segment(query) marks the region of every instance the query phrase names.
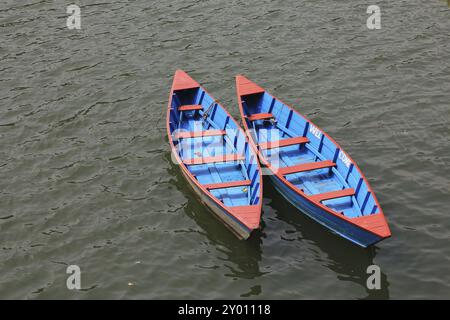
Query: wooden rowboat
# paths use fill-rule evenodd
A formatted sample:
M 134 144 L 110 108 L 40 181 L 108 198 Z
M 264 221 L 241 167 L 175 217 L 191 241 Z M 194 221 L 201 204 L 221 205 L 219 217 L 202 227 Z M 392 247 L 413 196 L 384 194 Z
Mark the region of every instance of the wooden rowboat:
M 174 77 L 168 104 L 166 124 L 168 137 L 174 159 L 180 167 L 183 174 L 190 185 L 199 196 L 202 202 L 240 239 L 247 239 L 253 230 L 259 228 L 262 204 L 262 180 L 261 171 L 256 153 L 250 144 L 244 132 L 228 112 L 202 87 L 183 71 L 177 70 Z
M 257 150 L 261 165 L 268 169 L 270 178 L 276 188 L 287 200 L 304 213 L 337 234 L 363 247 L 367 247 L 391 236 L 391 234 L 382 210 L 373 191 L 364 175 L 356 164 L 344 150 L 329 136 L 305 117 L 292 108 L 272 96 L 263 89 L 243 76 L 236 76 L 236 82 L 238 101 L 243 124 L 251 143 Z

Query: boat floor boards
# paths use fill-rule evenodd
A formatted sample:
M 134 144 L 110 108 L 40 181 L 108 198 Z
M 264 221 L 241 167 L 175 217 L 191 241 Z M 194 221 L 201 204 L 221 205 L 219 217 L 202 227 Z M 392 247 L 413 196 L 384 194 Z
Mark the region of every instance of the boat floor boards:
M 331 168 L 320 169 L 300 172 L 285 175 L 286 179 L 293 184 L 304 191 L 308 195 L 317 195 L 349 188 L 349 186 L 342 183 L 336 176 L 330 173 Z M 274 158 L 278 157 L 279 164 L 279 168 L 296 166 L 296 165 L 321 161 L 314 153 L 301 144 L 296 144 L 276 148 L 263 150 L 263 153 L 268 157 Z M 332 209 L 343 214 L 348 217 L 357 217 L 362 215 L 358 207 L 353 204 L 353 196 L 344 196 L 323 201 L 322 203 Z M 254 124 L 258 134 L 257 137 L 260 144 L 285 139 L 291 138 L 273 124 L 269 126 L 266 124 Z
M 210 163 L 189 165 L 189 169 L 200 183 L 210 185 L 230 182 L 250 180 L 244 173 L 238 161 L 228 161 L 226 162 L 216 162 Z M 209 136 L 201 136 L 184 139 L 179 143 L 185 144 L 181 147 L 183 151 L 182 156 L 183 160 L 195 158 L 222 156 L 227 155 L 236 154 L 236 150 L 227 143 L 222 135 L 213 135 Z M 231 186 L 224 188 L 214 188 L 209 191 L 222 201 L 226 206 L 241 206 L 248 205 L 248 187 L 239 185 L 237 186 Z M 180 127 L 189 132 L 196 132 L 204 130 L 217 130 L 200 119 L 185 117 Z

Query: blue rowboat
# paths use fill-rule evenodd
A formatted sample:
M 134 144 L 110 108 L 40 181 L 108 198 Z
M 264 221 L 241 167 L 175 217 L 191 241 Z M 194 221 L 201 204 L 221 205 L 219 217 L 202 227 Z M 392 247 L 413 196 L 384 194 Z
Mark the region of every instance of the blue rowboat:
M 259 228 L 262 204 L 262 178 L 261 171 L 256 153 L 243 131 L 229 113 L 202 87 L 185 72 L 178 69 L 174 77 L 169 99 L 166 122 L 167 132 L 173 155 L 172 159 L 179 165 L 184 176 L 204 204 L 240 239 L 247 239 L 253 230 Z
M 263 89 L 243 76 L 236 76 L 236 82 L 238 101 L 243 124 L 250 141 L 257 150 L 261 165 L 267 168 L 269 176 L 275 187 L 288 201 L 305 214 L 339 235 L 363 247 L 367 247 L 391 236 L 386 219 L 373 191 L 359 168 L 346 152 L 329 136 L 305 117 L 292 108 L 272 96 Z

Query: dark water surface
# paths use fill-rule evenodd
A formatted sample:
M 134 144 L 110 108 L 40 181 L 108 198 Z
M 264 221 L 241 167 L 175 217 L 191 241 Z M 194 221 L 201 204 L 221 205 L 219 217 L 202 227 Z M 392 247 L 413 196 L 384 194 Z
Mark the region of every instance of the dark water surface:
M 81 6 L 82 30 L 66 29 L 66 1 L 2 0 L 0 10 L 0 298 L 255 298 L 297 299 L 302 298 L 450 298 L 450 9 L 447 1 L 302 1 L 135 1 L 115 0 L 73 1 Z M 172 75 L 178 67 L 186 70 L 227 107 L 233 115 L 238 116 L 233 75 L 243 73 L 303 113 L 336 139 L 361 167 L 376 192 L 390 224 L 393 237 L 366 251 L 334 236 L 290 207 L 266 182 L 262 229 L 246 242 L 238 241 L 202 207 L 171 160 L 165 132 L 163 110 L 166 106 Z M 69 291 L 66 287 L 66 266 L 74 263 L 82 268 L 82 291 Z M 382 269 L 382 290 L 366 290 L 366 268 L 375 263 Z M 382 14 L 382 30 L 369 31 L 366 26 L 368 4 L 379 4 Z

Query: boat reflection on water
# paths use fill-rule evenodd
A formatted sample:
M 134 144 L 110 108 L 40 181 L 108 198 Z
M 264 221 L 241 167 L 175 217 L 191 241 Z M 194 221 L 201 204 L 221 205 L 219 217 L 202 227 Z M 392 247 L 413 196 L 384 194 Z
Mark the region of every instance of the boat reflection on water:
M 216 254 L 223 260 L 223 266 L 229 270 L 223 275 L 235 279 L 247 279 L 249 280 L 258 278 L 266 273 L 260 270 L 262 235 L 261 229 L 255 230 L 249 239 L 245 240 L 240 240 L 231 232 L 226 228 L 224 224 L 213 216 L 209 210 L 201 202 L 199 198 L 196 194 L 190 187 L 175 164 L 171 160 L 171 156 L 169 152 L 165 157 L 170 163 L 169 174 L 175 178 L 173 183 L 176 188 L 186 196 L 188 200 L 183 210 L 201 229 L 200 233 L 206 237 L 210 242 L 210 247 L 214 247 L 220 254 Z M 241 297 L 255 297 L 261 293 L 261 286 L 257 285 L 252 285 L 244 292 L 242 292 Z M 263 221 L 261 221 L 261 226 L 263 229 Z
M 359 298 L 366 299 L 389 299 L 389 283 L 386 274 L 383 273 L 381 267 L 381 289 L 377 290 L 369 290 L 366 285 L 368 277 L 367 270 L 368 266 L 375 264 L 374 261 L 378 248 L 374 246 L 370 248 L 363 248 L 351 243 L 340 237 L 331 233 L 324 227 L 302 214 L 296 214 L 297 209 L 285 200 L 274 188 L 268 181 L 264 180 L 264 195 L 266 199 L 271 199 L 269 206 L 274 209 L 277 218 L 293 226 L 302 235 L 302 240 L 309 240 L 328 256 L 326 261 L 322 261 L 322 264 L 337 274 L 337 278 L 342 281 L 351 281 L 365 288 L 367 296 Z
M 272 242 L 266 237 L 272 237 L 267 232 L 272 232 L 264 228 L 269 215 L 263 213 L 260 230 L 255 230 L 251 237 L 245 241 L 237 239 L 221 222 L 216 219 L 202 203 L 186 182 L 180 171 L 171 160 L 170 151 L 164 156 L 170 164 L 168 172 L 174 179 L 172 184 L 188 198 L 184 210 L 185 214 L 194 221 L 200 228 L 194 231 L 206 237 L 209 241 L 208 247 L 215 248 L 217 260 L 223 260 L 219 268 L 228 270 L 222 275 L 233 280 L 254 280 L 261 277 L 261 283 L 250 281 L 249 285 L 246 290 L 241 290 L 239 294 L 242 298 L 248 297 L 253 298 L 260 296 L 266 297 L 268 293 L 264 291 L 265 280 L 270 278 L 263 277 L 267 272 L 262 261 L 263 241 Z M 369 274 L 367 274 L 367 267 L 374 264 L 374 259 L 378 250 L 377 246 L 365 249 L 353 244 L 342 238 L 331 233 L 325 228 L 301 214 L 295 214 L 297 209 L 291 205 L 265 180 L 264 185 L 264 197 L 269 200 L 266 208 L 275 212 L 275 218 L 295 228 L 301 235 L 300 241 L 312 243 L 312 247 L 301 244 L 301 250 L 321 251 L 327 255 L 326 259 L 316 262 L 336 273 L 337 281 L 350 281 L 362 287 L 368 294 L 359 298 L 363 299 L 389 299 L 389 283 L 386 275 L 381 271 L 381 290 L 369 290 L 366 285 Z M 278 236 L 282 236 L 283 230 L 273 230 Z

